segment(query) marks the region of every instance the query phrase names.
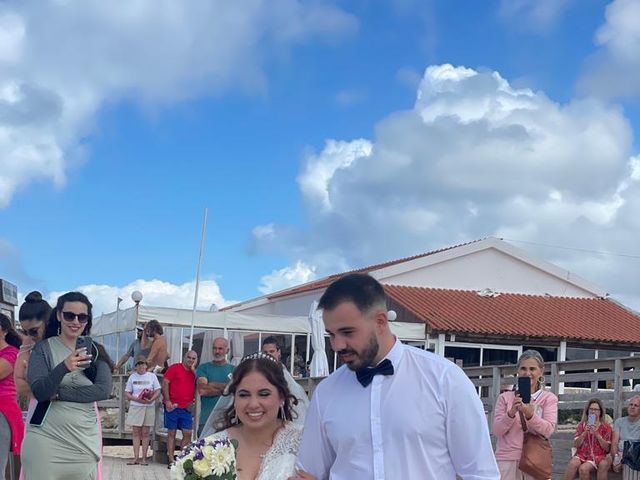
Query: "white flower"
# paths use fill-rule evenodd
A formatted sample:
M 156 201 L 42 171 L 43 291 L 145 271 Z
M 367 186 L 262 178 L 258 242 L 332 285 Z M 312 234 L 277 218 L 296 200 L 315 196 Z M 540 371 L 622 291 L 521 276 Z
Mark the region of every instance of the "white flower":
M 209 474 L 211 473 L 211 467 L 209 463 L 206 459 L 202 458 L 204 459 L 194 461 L 193 464 L 194 472 L 198 475 L 202 477 L 204 477 Z
M 202 452 L 204 456 L 207 460 L 211 461 L 212 458 L 215 452 L 215 449 L 210 445 L 206 445 L 202 448 Z
M 215 475 L 221 475 L 229 471 L 230 468 L 235 459 L 234 450 L 233 446 L 225 445 L 219 445 L 213 452 L 211 460 L 211 466 L 212 470 Z

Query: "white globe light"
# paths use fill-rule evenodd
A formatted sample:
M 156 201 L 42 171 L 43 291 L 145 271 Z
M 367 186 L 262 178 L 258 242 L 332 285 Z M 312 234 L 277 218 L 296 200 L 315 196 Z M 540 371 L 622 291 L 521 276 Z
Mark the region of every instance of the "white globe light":
M 391 321 L 395 321 L 397 318 L 397 313 L 393 310 L 389 310 L 388 313 L 388 320 Z
M 141 302 L 143 298 L 143 294 L 139 291 L 137 290 L 133 292 L 132 291 L 131 298 L 135 303 L 137 303 Z

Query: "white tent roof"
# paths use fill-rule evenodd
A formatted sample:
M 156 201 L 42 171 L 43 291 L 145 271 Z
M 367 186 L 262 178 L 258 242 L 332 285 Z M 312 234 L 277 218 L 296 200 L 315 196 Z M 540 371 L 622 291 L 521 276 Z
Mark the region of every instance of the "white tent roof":
M 310 333 L 310 325 L 307 316 L 291 316 L 256 314 L 247 314 L 239 312 L 221 312 L 195 311 L 194 328 L 227 329 L 237 331 L 241 331 L 306 334 Z M 98 336 L 134 330 L 136 321 L 136 307 L 100 315 L 93 320 L 91 332 L 93 336 Z M 164 326 L 191 327 L 192 310 L 163 307 L 152 307 L 140 305 L 138 315 L 138 320 L 143 323 L 153 319 L 157 320 Z M 391 328 L 394 334 L 403 340 L 409 340 L 420 341 L 425 339 L 425 325 L 421 323 L 391 322 Z

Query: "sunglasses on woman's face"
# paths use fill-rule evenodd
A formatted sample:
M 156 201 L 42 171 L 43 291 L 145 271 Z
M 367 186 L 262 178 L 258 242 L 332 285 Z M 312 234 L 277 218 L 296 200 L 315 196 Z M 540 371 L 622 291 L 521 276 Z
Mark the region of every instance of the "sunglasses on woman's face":
M 62 315 L 65 321 L 69 322 L 73 322 L 76 318 L 78 319 L 79 323 L 87 323 L 90 317 L 88 314 L 80 313 L 82 314 L 76 314 L 73 312 L 68 311 L 64 311 L 63 310 Z
M 27 336 L 34 337 L 34 338 L 39 336 L 39 327 L 33 327 L 35 328 L 28 329 L 24 329 L 22 330 Z

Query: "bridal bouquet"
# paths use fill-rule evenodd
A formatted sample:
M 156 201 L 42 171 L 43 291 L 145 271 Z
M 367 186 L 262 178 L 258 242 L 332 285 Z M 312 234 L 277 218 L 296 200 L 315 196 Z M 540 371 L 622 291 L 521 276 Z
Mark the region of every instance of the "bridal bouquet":
M 192 443 L 184 448 L 183 452 L 179 455 L 171 468 L 171 476 L 173 480 L 236 480 L 235 451 L 238 445 L 237 440 L 216 440 L 205 438 Z

